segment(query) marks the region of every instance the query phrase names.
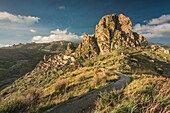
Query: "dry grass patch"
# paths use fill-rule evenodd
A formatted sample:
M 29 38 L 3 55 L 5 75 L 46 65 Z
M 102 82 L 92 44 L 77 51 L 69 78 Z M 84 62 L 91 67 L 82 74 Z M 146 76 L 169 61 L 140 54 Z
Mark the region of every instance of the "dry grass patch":
M 76 81 L 78 82 L 83 81 L 87 78 L 85 74 L 83 73 L 81 74 L 76 76 Z
M 69 79 L 58 79 L 55 84 L 55 87 L 54 87 L 56 91 L 61 91 L 65 90 L 68 86 L 70 82 Z
M 115 90 L 109 93 L 105 92 L 100 94 L 100 98 L 98 98 L 96 102 L 96 107 L 97 105 L 95 112 L 110 112 L 119 113 L 123 112 L 130 113 L 167 113 L 170 108 L 169 104 L 170 102 L 170 83 L 169 78 L 160 77 L 142 76 L 138 79 L 133 81 L 133 82 L 124 89 L 117 91 L 115 91 Z
M 38 88 L 38 89 L 33 87 L 31 88 L 22 95 L 20 96 L 16 96 L 11 99 L 7 100 L 6 99 L 1 101 L 3 101 L 3 102 L 0 106 L 0 112 L 3 113 L 12 113 L 25 112 L 29 112 L 35 109 L 36 109 L 36 106 L 37 108 L 39 102 L 41 101 L 42 93 L 42 88 Z
M 106 84 L 107 82 L 107 76 L 104 72 L 100 72 L 100 73 L 94 75 L 93 80 L 92 78 L 92 83 L 95 88 L 100 85 L 102 86 Z

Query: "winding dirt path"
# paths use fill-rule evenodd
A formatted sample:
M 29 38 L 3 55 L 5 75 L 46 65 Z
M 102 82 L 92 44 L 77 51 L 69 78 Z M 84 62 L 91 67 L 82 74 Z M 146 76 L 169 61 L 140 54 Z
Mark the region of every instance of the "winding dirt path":
M 98 96 L 100 93 L 101 92 L 107 91 L 108 92 L 112 91 L 114 89 L 118 90 L 124 87 L 128 84 L 130 83 L 130 77 L 126 76 L 126 75 L 119 72 L 115 71 L 102 67 L 96 63 L 95 65 L 101 68 L 103 68 L 116 74 L 121 77 L 120 78 L 118 81 L 114 82 L 111 83 L 105 86 L 100 88 L 87 93 L 79 96 L 72 99 L 59 104 L 54 107 L 50 109 L 43 113 L 74 113 L 85 112 L 90 111 L 88 110 L 95 106 L 95 101 L 96 101 Z

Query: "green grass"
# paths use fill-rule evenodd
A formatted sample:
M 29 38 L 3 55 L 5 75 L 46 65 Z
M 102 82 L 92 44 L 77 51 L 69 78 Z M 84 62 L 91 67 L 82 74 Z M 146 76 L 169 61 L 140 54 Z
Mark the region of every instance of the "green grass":
M 111 72 L 105 71 L 104 69 L 100 69 L 93 65 L 89 66 L 88 60 L 87 62 L 83 63 L 84 67 L 79 68 L 72 71 L 71 72 L 69 71 L 70 67 L 63 67 L 63 70 L 57 70 L 55 72 L 55 67 L 50 70 L 47 71 L 43 70 L 43 72 L 37 70 L 42 66 L 38 67 L 39 65 L 38 63 L 37 67 L 31 73 L 17 80 L 10 86 L 2 91 L 1 90 L 1 95 L 6 95 L 8 100 L 13 99 L 11 98 L 19 97 L 21 96 L 33 86 L 36 88 L 42 88 L 43 90 L 41 98 L 40 103 L 36 103 L 37 109 L 33 109 L 33 111 L 39 111 L 39 112 L 44 109 L 49 108 L 48 106 L 51 106 L 55 104 L 55 105 L 67 100 L 83 94 L 95 89 L 99 88 L 110 83 L 119 79 L 119 77 Z M 12 95 L 8 97 L 9 92 Z M 98 81 L 94 80 L 98 79 Z M 94 65 L 94 60 L 93 63 Z
M 2 68 L 0 68 L 0 71 L 8 71 L 8 69 Z
M 92 111 L 95 112 L 102 112 L 121 113 L 128 112 L 128 113 L 132 112 L 135 113 L 152 111 L 153 112 L 160 112 L 162 111 L 167 112 L 169 103 L 170 102 L 168 98 L 170 95 L 168 92 L 170 91 L 168 87 L 169 87 L 169 79 L 167 79 L 163 77 L 154 77 L 143 75 L 145 76 L 142 76 L 138 79 L 134 80 L 124 89 L 117 91 L 113 90 L 113 91 L 109 93 L 105 92 L 100 94 L 100 97 L 97 99 L 96 104 L 96 108 Z
M 1 48 L 0 49 L 0 82 L 3 83 L 2 81 L 6 81 L 10 78 L 15 78 L 14 80 L 18 79 L 19 77 L 24 76 L 27 72 L 31 72 L 35 67 L 40 60 L 43 60 L 43 57 L 45 54 L 48 55 L 52 54 L 51 55 L 55 54 L 64 53 L 67 47 L 68 42 L 66 41 L 60 41 L 56 42 L 46 43 L 39 44 L 33 43 L 23 44 L 19 44 L 11 47 Z M 0 89 L 1 89 L 6 88 L 3 86 L 7 86 L 5 82 L 5 84 L 1 86 L 0 84 Z M 10 81 L 9 84 L 11 83 Z
M 0 92 L 0 95 L 2 99 L 0 103 L 6 104 L 6 102 L 10 102 L 16 97 L 27 97 L 24 92 L 27 92 L 34 86 L 37 91 L 40 87 L 42 91 L 40 97 L 36 101 L 32 100 L 30 103 L 35 104 L 36 108 L 35 108 L 30 105 L 26 105 L 25 108 L 31 107 L 30 112 L 41 112 L 48 109 L 53 106 L 88 92 L 106 85 L 120 78 L 116 75 L 103 69 L 101 69 L 95 66 L 96 61 L 100 65 L 109 69 L 116 70 L 126 74 L 131 77 L 131 84 L 127 88 L 120 91 L 114 91 L 111 93 L 106 93 L 102 94 L 105 100 L 99 98 L 97 107 L 95 110 L 100 112 L 105 111 L 120 112 L 130 111 L 139 112 L 138 109 L 139 108 L 146 105 L 139 104 L 139 99 L 143 102 L 143 100 L 147 100 L 152 96 L 151 91 L 155 88 L 157 88 L 156 83 L 163 81 L 162 84 L 167 83 L 168 72 L 167 66 L 169 66 L 169 62 L 165 59 L 162 58 L 166 56 L 169 60 L 169 55 L 161 53 L 152 53 L 147 50 L 138 48 L 138 49 L 135 48 L 129 49 L 122 48 L 106 54 L 97 56 L 90 60 L 85 61 L 78 59 L 75 63 L 71 65 L 65 66 L 58 70 L 55 68 L 55 64 L 52 64 L 53 61 L 47 62 L 41 61 L 32 72 L 29 73 L 15 81 L 14 83 Z M 50 65 L 50 68 L 46 69 L 41 64 Z M 165 99 L 162 103 L 161 108 L 163 105 L 167 105 L 167 100 Z M 161 90 L 158 88 L 153 96 L 156 97 L 157 93 Z M 158 67 L 163 69 L 163 73 L 157 70 Z M 132 109 L 136 104 L 140 105 L 133 109 Z M 150 60 L 155 60 L 151 64 Z M 163 96 L 167 97 L 167 93 Z M 122 52 L 125 55 L 121 55 Z M 149 98 L 147 94 L 147 93 L 149 93 Z M 163 99 L 163 97 L 157 97 Z M 151 98 L 151 104 L 153 101 Z M 3 108 L 3 104 L 1 105 Z
M 96 108 L 92 111 L 95 112 L 106 112 L 117 113 L 132 112 L 136 113 L 141 112 L 146 112 L 150 111 L 155 112 L 161 112 L 161 110 L 165 112 L 169 111 L 168 110 L 168 106 L 170 102 L 169 99 L 169 75 L 169 58 L 170 58 L 169 54 L 162 53 L 158 52 L 152 52 L 145 50 L 141 51 L 139 50 L 137 51 L 132 49 L 128 52 L 125 50 L 119 50 L 119 53 L 126 53 L 126 54 L 122 56 L 118 55 L 113 55 L 112 57 L 106 58 L 108 57 L 101 58 L 100 65 L 104 66 L 110 69 L 118 69 L 118 71 L 128 75 L 131 79 L 131 83 L 126 88 L 119 91 L 117 91 L 113 90 L 113 92 L 107 93 L 102 93 L 96 102 Z M 117 67 L 121 65 L 127 65 L 131 68 L 124 67 L 118 68 Z M 162 69 L 163 72 L 161 74 L 157 69 L 158 67 Z M 154 60 L 154 62 L 149 62 L 149 60 Z M 134 60 L 131 59 L 136 59 Z

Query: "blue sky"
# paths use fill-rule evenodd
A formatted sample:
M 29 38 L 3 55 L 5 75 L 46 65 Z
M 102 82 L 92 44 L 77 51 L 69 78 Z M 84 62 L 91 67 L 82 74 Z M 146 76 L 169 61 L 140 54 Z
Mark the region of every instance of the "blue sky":
M 133 26 L 133 30 L 144 35 L 148 40 L 149 42 L 160 43 L 170 43 L 170 1 L 168 0 L 0 0 L 0 46 L 4 45 L 8 45 L 20 43 L 25 43 L 33 41 L 38 42 L 48 42 L 58 40 L 69 40 L 79 42 L 81 39 L 84 32 L 86 32 L 90 35 L 95 32 L 95 27 L 98 22 L 102 16 L 115 13 L 118 14 L 123 14 L 127 16 L 132 20 Z

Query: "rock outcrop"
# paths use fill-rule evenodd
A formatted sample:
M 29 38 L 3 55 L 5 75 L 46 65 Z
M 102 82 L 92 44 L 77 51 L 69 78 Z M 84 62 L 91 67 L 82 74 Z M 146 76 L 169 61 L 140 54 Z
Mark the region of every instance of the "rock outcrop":
M 44 55 L 44 61 L 40 61 L 37 65 L 36 68 L 29 74 L 40 75 L 38 74 L 45 75 L 51 75 L 48 73 L 52 73 L 59 70 L 62 70 L 63 67 L 67 65 L 74 65 L 74 64 L 76 60 L 73 56 L 67 55 L 60 53 L 61 54 L 51 55 Z
M 143 36 L 136 33 L 132 31 L 132 23 L 129 17 L 123 16 L 125 15 L 121 14 L 118 16 L 115 14 L 111 14 L 113 15 L 107 15 L 102 18 L 99 22 L 100 23 L 96 26 L 95 37 L 96 39 L 97 37 L 98 46 L 99 44 L 100 51 L 102 54 L 106 52 L 108 52 L 114 49 L 116 49 L 120 47 L 131 47 L 144 46 L 148 45 L 148 43 L 146 39 Z
M 67 46 L 66 54 L 67 52 L 67 54 L 71 53 L 75 51 L 75 48 L 72 42 L 69 42 Z
M 89 58 L 94 56 L 97 54 L 104 54 L 113 50 L 116 49 L 123 47 L 128 47 L 147 46 L 148 44 L 147 40 L 143 36 L 132 31 L 132 23 L 129 17 L 127 17 L 122 14 L 121 13 L 118 17 L 116 14 L 111 14 L 113 15 L 107 15 L 103 17 L 102 18 L 96 26 L 96 28 L 94 36 L 90 37 L 85 32 L 84 37 L 82 43 L 80 43 L 77 50 L 76 51 L 78 52 L 78 56 L 82 56 L 84 58 Z
M 95 56 L 99 54 L 99 48 L 98 48 L 96 39 L 93 37 L 88 36 L 87 33 L 84 33 L 83 41 L 81 42 L 76 50 L 76 55 L 77 57 L 80 56 L 84 59 L 87 59 Z
M 162 47 L 158 45 L 151 45 L 150 48 L 151 51 L 161 52 L 166 53 L 170 53 L 170 51 L 169 50 Z

